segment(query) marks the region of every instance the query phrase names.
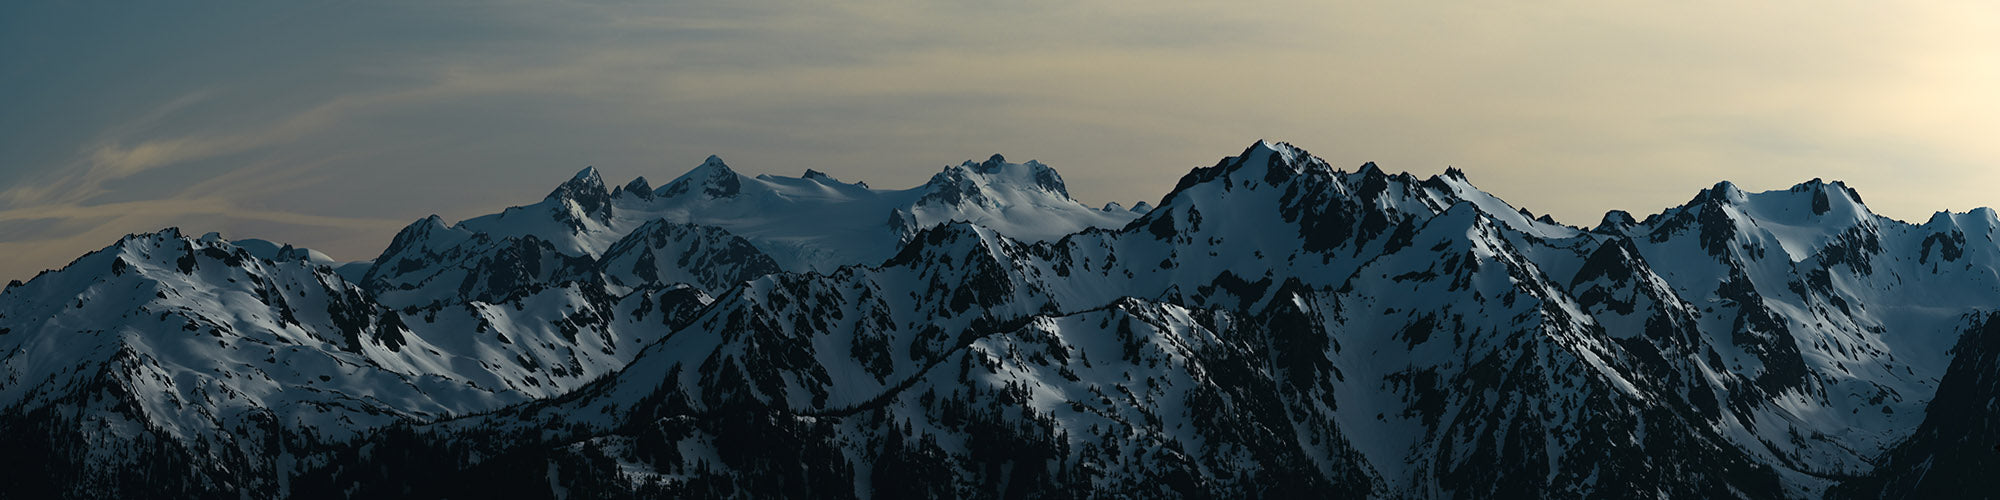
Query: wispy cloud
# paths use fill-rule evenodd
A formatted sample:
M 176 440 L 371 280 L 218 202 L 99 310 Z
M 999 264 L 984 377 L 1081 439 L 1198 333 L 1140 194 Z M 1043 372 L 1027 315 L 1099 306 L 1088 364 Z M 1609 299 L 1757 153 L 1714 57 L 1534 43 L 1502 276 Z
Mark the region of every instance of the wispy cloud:
M 0 149 L 0 225 L 12 275 L 52 266 L 125 233 L 175 225 L 244 231 L 365 259 L 402 223 L 434 212 L 460 218 L 535 199 L 574 169 L 593 164 L 612 175 L 672 176 L 714 152 L 746 171 L 791 173 L 810 167 L 878 185 L 918 182 L 941 165 L 996 152 L 1055 164 L 1082 198 L 1125 201 L 1157 198 L 1183 172 L 1262 137 L 1294 141 L 1344 166 L 1369 161 L 1422 173 L 1463 166 L 1482 187 L 1568 222 L 1591 223 L 1604 209 L 1656 210 L 1724 177 L 1753 188 L 1779 188 L 1810 177 L 1844 178 L 1861 189 L 1878 211 L 1904 218 L 1994 203 L 1985 186 L 2000 182 L 2000 142 L 1986 137 L 2000 122 L 2000 61 L 1986 53 L 2000 44 L 2000 8 L 1988 3 L 1863 4 L 1687 2 L 1654 6 L 1589 2 L 1495 6 L 1284 1 L 1226 5 L 1191 2 L 885 2 L 795 4 L 753 2 L 435 5 L 363 1 L 338 7 L 267 5 L 171 23 L 179 8 L 96 22 L 95 14 L 2 16 L 52 20 L 16 35 L 54 41 L 46 52 L 0 57 L 0 81 L 0 104 L 37 109 L 36 120 L 1 118 Z M 112 32 L 149 44 L 118 49 L 91 42 Z

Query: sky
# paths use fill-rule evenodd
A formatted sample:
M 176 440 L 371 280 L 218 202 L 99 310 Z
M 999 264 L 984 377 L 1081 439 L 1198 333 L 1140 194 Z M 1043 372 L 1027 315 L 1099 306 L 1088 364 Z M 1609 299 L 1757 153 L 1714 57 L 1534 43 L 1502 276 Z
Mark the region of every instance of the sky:
M 1655 214 L 1724 179 L 1752 191 L 1780 189 L 1814 178 L 1847 181 L 1878 214 L 1919 223 L 1935 212 L 2000 204 L 2000 3 L 1831 1 L 1249 2 L 1101 1 L 759 2 L 306 1 L 288 2 L 8 2 L 0 6 L 0 279 L 25 279 L 131 234 L 170 228 L 298 244 L 350 261 L 374 258 L 400 227 L 434 213 L 453 221 L 533 202 L 587 165 L 617 185 L 641 175 L 660 185 L 716 153 L 741 173 L 796 175 L 808 168 L 887 189 L 915 186 L 944 166 L 1001 152 L 1014 162 L 1035 158 L 1060 170 L 1075 197 L 1087 203 L 1157 201 L 1181 175 L 1264 139 L 1291 142 L 1349 171 L 1366 162 L 1426 177 L 1456 165 L 1475 184 L 1517 205 L 1573 225 L 1593 226 L 1607 209 Z

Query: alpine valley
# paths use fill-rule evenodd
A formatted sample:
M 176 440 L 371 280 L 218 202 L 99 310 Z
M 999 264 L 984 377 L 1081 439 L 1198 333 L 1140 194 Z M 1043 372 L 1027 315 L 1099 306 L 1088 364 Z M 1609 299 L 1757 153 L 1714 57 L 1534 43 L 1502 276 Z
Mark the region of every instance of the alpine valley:
M 884 190 L 809 170 L 799 177 L 739 174 L 715 157 L 658 188 L 643 178 L 610 188 L 588 167 L 538 202 L 451 224 L 435 216 L 411 223 L 373 260 L 342 264 L 308 248 L 168 230 L 130 236 L 0 293 L 0 498 L 158 498 L 1099 497 L 1664 498 L 1967 497 L 2000 493 L 2000 218 L 1990 209 L 1937 214 L 1919 225 L 1874 215 L 1844 183 L 1811 180 L 1786 190 L 1749 193 L 1725 181 L 1645 218 L 1614 210 L 1593 228 L 1569 227 L 1481 192 L 1456 168 L 1424 179 L 1367 165 L 1344 172 L 1290 144 L 1262 142 L 1186 175 L 1155 204 L 1088 206 L 1072 198 L 1055 169 L 998 157 L 947 167 L 914 189 Z

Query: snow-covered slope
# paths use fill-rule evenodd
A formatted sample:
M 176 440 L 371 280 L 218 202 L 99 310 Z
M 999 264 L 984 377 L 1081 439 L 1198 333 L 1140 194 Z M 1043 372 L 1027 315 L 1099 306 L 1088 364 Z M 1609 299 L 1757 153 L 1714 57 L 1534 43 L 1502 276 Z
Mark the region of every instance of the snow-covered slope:
M 696 290 L 653 288 L 616 298 L 576 286 L 518 290 L 505 301 L 423 309 L 390 310 L 328 268 L 306 259 L 269 260 L 213 235 L 194 240 L 173 230 L 133 236 L 0 294 L 1 425 L 22 456 L 49 470 L 48 483 L 87 496 L 165 491 L 193 494 L 222 490 L 283 494 L 289 472 L 300 466 L 292 449 L 310 449 L 401 421 L 418 421 L 487 410 L 533 398 L 552 396 L 622 367 L 640 348 L 665 334 L 709 299 Z M 125 476 L 146 466 L 182 479 L 142 481 Z
M 1091 227 L 1119 227 L 1137 215 L 1131 211 L 1095 210 L 1071 198 L 1059 174 L 1040 162 L 1010 163 L 997 154 L 987 160 L 946 167 L 921 186 L 899 190 L 874 189 L 862 183 L 845 183 L 811 169 L 798 178 L 765 175 L 747 176 L 737 173 L 715 157 L 646 196 L 627 186 L 620 200 L 632 200 L 618 206 L 649 216 L 721 227 L 742 235 L 773 256 L 787 271 L 830 271 L 841 265 L 878 263 L 892 255 L 907 238 L 919 230 L 945 222 L 965 221 L 984 226 L 1014 238 L 1030 241 L 1051 240 Z
M 214 233 L 192 240 L 174 231 L 137 236 L 24 284 L 10 285 L 0 309 L 0 334 L 8 377 L 0 392 L 8 429 L 23 430 L 15 444 L 44 451 L 30 461 L 55 458 L 44 491 L 84 494 L 131 494 L 146 483 L 109 471 L 155 458 L 170 464 L 186 494 L 232 488 L 272 495 L 288 492 L 290 472 L 309 465 L 270 446 L 310 448 L 396 423 L 490 410 L 510 403 L 558 395 L 621 368 L 643 347 L 684 324 L 719 292 L 780 268 L 754 244 L 721 228 L 658 218 L 672 208 L 642 180 L 608 191 L 594 169 L 585 169 L 538 203 L 450 225 L 433 216 L 410 226 L 375 261 L 341 264 L 315 251 L 254 239 L 230 243 Z M 1023 231 L 1063 232 L 1065 226 L 1008 221 L 1062 211 L 1091 213 L 1071 218 L 1115 226 L 1134 215 L 1093 211 L 1068 198 L 1056 173 L 1038 164 L 1009 164 L 997 161 L 949 168 L 936 189 L 865 193 L 863 202 L 806 204 L 795 207 L 807 219 L 842 209 L 881 209 L 881 218 L 893 212 L 880 199 L 903 199 L 912 224 L 935 219 L 974 219 Z M 840 244 L 894 249 L 898 228 L 879 227 L 880 238 L 854 234 L 826 241 L 817 259 L 853 250 Z M 74 428 L 123 424 L 127 432 L 77 435 Z M 833 182 L 817 172 L 798 182 Z M 781 180 L 750 181 L 753 188 Z
M 1119 227 L 1140 213 L 1092 209 L 1070 198 L 1059 174 L 1039 162 L 1009 163 L 996 154 L 987 161 L 947 167 L 921 186 L 902 190 L 873 189 L 862 183 L 845 183 L 811 169 L 799 178 L 738 174 L 715 156 L 657 190 L 642 177 L 608 191 L 595 168 L 586 168 L 537 203 L 450 224 L 434 216 L 405 227 L 361 281 L 391 304 L 419 304 L 494 293 L 519 283 L 548 283 L 586 279 L 593 265 L 639 231 L 668 225 L 706 227 L 676 229 L 676 238 L 709 238 L 706 246 L 730 252 L 759 252 L 787 271 L 829 271 L 842 265 L 875 264 L 889 257 L 916 231 L 945 222 L 968 221 L 1025 240 L 1052 239 L 1090 227 Z M 759 267 L 749 274 L 722 280 L 704 279 L 694 283 L 710 294 L 769 271 Z M 499 284 L 472 283 L 492 279 L 507 280 Z M 732 243 L 739 236 L 749 247 Z
M 498 396 L 442 376 L 413 377 L 382 365 L 405 360 L 402 351 L 422 351 L 396 312 L 383 309 L 328 270 L 298 261 L 269 261 L 215 238 L 191 239 L 172 231 L 134 236 L 5 292 L 0 308 L 0 348 L 4 348 L 6 383 L 0 386 L 0 407 L 8 408 L 7 435 L 54 449 L 52 459 L 77 465 L 66 473 L 80 491 L 114 480 L 115 469 L 144 467 L 150 459 L 188 467 L 197 485 L 271 490 L 271 471 L 282 466 L 282 446 L 352 438 L 357 432 L 403 418 L 428 418 L 495 404 Z M 211 457 L 238 463 L 238 467 L 192 465 L 190 457 L 160 456 L 159 443 L 205 451 Z
M 405 438 L 430 451 L 381 460 L 566 473 L 508 486 L 655 493 L 798 493 L 786 485 L 820 485 L 848 494 L 1007 495 L 1085 489 L 1140 495 L 1237 495 L 1306 490 L 1380 496 L 1813 496 L 1872 469 L 1872 460 L 1916 431 L 1961 330 L 2000 301 L 1992 213 L 1941 214 L 1922 226 L 1874 216 L 1845 185 L 1815 181 L 1771 193 L 1745 193 L 1725 183 L 1644 222 L 1616 212 L 1592 232 L 1556 224 L 1477 190 L 1458 170 L 1423 179 L 1367 166 L 1345 173 L 1290 145 L 1263 142 L 1187 176 L 1159 204 L 1119 230 L 1087 230 L 1052 241 L 1024 242 L 985 227 L 961 224 L 920 231 L 882 265 L 766 277 L 730 292 L 688 326 L 646 350 L 625 372 L 562 398 L 424 427 Z M 403 485 L 402 476 L 336 475 L 328 477 Z M 728 182 L 676 183 L 668 192 Z M 743 448 L 787 451 L 745 456 Z
M 468 235 L 485 234 L 489 240 L 537 238 L 564 256 L 597 258 L 626 235 L 657 220 L 717 227 L 744 237 L 787 269 L 829 271 L 841 265 L 875 263 L 890 256 L 914 231 L 948 221 L 967 221 L 993 228 L 1014 237 L 1028 240 L 1051 239 L 1090 227 L 1116 227 L 1136 216 L 1135 212 L 1094 210 L 1070 198 L 1058 173 L 1039 162 L 1009 163 L 997 155 L 987 161 L 948 167 L 921 186 L 902 190 L 873 189 L 862 183 L 845 183 L 811 169 L 800 177 L 744 176 L 714 157 L 656 190 L 642 177 L 608 192 L 596 170 L 587 168 L 539 202 L 447 226 L 441 220 L 429 219 L 413 224 L 383 256 L 374 275 L 388 275 L 400 263 L 398 251 L 413 247 L 448 248 Z
M 267 465 L 228 469 L 216 458 L 185 491 L 210 493 L 229 481 L 302 496 L 1050 496 L 1085 490 L 1114 496 L 1627 497 L 1791 497 L 1904 495 L 1982 484 L 1936 476 L 1972 470 L 1951 459 L 1991 447 L 1995 305 L 2000 303 L 2000 221 L 1991 210 L 1939 214 L 1919 225 L 1876 216 L 1846 184 L 1814 180 L 1783 190 L 1752 194 L 1725 182 L 1644 220 L 1616 210 L 1591 230 L 1561 225 L 1478 190 L 1458 169 L 1423 178 L 1366 165 L 1341 171 L 1296 146 L 1261 141 L 1209 167 L 1192 169 L 1156 206 L 1090 208 L 1071 199 L 1052 169 L 999 159 L 950 167 L 913 190 L 883 191 L 811 171 L 798 178 L 739 175 L 715 158 L 657 190 L 643 179 L 610 189 L 588 168 L 537 203 L 449 225 L 434 216 L 404 229 L 356 287 L 298 250 L 168 236 L 120 267 L 97 254 L 1 294 L 0 341 L 11 343 L 4 424 L 57 457 L 74 456 L 73 408 L 148 408 L 94 411 L 231 446 Z M 314 359 L 350 360 L 354 379 L 270 375 L 284 391 L 237 387 L 292 360 L 244 361 L 234 333 Z M 282 453 L 248 447 L 208 414 L 270 414 L 280 435 L 358 435 L 352 444 L 287 436 Z M 114 321 L 126 334 L 63 337 L 104 315 L 150 318 L 177 306 L 226 329 L 167 350 L 182 316 Z M 89 382 L 125 373 L 172 373 L 173 387 Z M 200 276 L 156 297 L 131 276 Z M 299 312 L 353 302 L 367 323 Z M 152 450 L 150 457 L 208 456 L 198 448 Z M 181 296 L 237 297 L 183 307 Z M 249 271 L 221 275 L 231 254 Z M 85 397 L 102 386 L 139 388 Z
M 1990 214 L 1941 214 L 1921 227 L 1871 214 L 1853 189 L 1815 179 L 1787 190 L 1750 194 L 1726 182 L 1700 193 L 1692 201 L 1623 231 L 1681 298 L 1699 307 L 1699 326 L 1715 350 L 1703 369 L 1735 376 L 1727 389 L 1733 399 L 1724 427 L 1743 448 L 1810 475 L 1840 477 L 1867 472 L 1874 457 L 1910 434 L 1950 360 L 1947 352 L 1967 325 L 1968 316 L 2000 305 L 2000 283 Z M 1963 246 L 1968 233 L 1987 244 Z

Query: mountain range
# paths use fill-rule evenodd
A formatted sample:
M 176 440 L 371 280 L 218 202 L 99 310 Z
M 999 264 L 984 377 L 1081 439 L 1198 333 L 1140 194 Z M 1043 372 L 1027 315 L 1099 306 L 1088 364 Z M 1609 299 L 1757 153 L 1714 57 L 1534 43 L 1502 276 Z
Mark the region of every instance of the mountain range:
M 168 230 L 126 238 L 0 293 L 1 497 L 1009 497 L 1796 497 L 1979 496 L 2000 490 L 2000 272 L 2000 220 L 1991 209 L 1936 214 L 1919 225 L 1874 214 L 1847 184 L 1819 180 L 1754 194 L 1725 181 L 1646 218 L 1615 210 L 1593 227 L 1569 227 L 1480 191 L 1457 169 L 1423 178 L 1366 164 L 1347 172 L 1287 143 L 1262 142 L 1187 174 L 1155 204 L 1088 206 L 1072 198 L 1054 168 L 994 157 L 947 167 L 916 188 L 886 191 L 810 170 L 798 177 L 740 175 L 715 156 L 657 189 L 642 177 L 612 188 L 588 167 L 538 202 L 451 224 L 434 215 L 406 226 L 376 259 L 342 264 L 308 248 Z

